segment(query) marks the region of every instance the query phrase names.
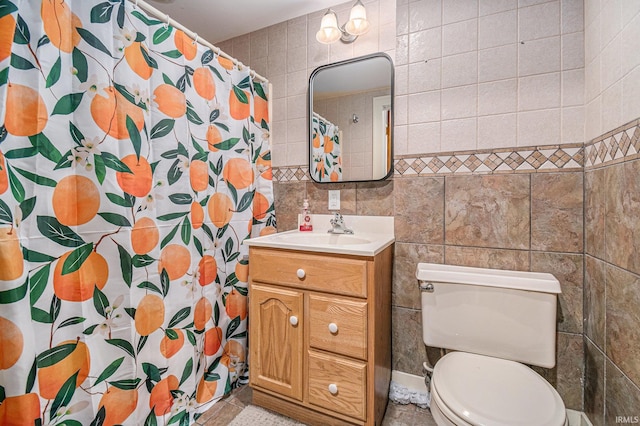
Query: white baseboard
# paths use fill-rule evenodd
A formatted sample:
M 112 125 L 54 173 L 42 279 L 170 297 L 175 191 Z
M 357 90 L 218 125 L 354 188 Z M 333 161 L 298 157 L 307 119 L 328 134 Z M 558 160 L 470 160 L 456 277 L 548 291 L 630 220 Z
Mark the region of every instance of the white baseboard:
M 418 376 L 403 372 L 392 370 L 391 380 L 411 390 L 421 392 L 427 392 L 428 390 L 426 386 L 424 381 L 424 377 Z
M 567 417 L 569 422 L 569 426 L 592 426 L 592 424 L 589 420 L 585 413 L 575 410 L 567 409 Z

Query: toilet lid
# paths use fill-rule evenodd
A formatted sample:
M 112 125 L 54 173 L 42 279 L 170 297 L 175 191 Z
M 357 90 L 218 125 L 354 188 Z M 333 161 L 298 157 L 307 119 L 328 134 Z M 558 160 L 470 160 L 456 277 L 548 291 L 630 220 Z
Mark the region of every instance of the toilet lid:
M 566 417 L 566 411 L 562 400 L 554 388 L 543 378 L 525 365 L 511 361 L 463 352 L 451 352 L 436 363 L 432 380 L 432 386 L 449 409 L 466 421 L 473 425 L 535 426 L 544 425 L 563 425 Z

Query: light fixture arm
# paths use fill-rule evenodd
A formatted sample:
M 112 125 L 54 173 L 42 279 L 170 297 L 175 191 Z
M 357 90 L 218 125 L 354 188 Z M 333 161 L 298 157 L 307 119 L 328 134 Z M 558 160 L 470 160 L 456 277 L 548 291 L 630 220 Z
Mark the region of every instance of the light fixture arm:
M 349 33 L 345 30 L 345 25 L 347 24 L 344 24 L 338 28 L 340 29 L 341 33 L 340 41 L 345 44 L 349 44 L 354 42 L 358 37 L 357 35 L 353 35 Z

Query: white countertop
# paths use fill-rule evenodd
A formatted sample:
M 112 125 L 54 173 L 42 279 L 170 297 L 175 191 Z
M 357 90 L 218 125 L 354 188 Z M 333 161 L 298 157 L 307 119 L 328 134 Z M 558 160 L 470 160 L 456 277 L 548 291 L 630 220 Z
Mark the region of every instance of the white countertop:
M 394 232 L 394 218 L 389 216 L 367 216 L 343 215 L 346 227 L 353 230 L 354 234 L 331 234 L 327 232 L 331 227 L 330 222 L 334 215 L 312 214 L 313 232 L 301 232 L 297 230 L 283 232 L 246 240 L 242 243 L 249 246 L 264 247 L 295 250 L 364 256 L 374 256 L 390 245 L 395 241 Z

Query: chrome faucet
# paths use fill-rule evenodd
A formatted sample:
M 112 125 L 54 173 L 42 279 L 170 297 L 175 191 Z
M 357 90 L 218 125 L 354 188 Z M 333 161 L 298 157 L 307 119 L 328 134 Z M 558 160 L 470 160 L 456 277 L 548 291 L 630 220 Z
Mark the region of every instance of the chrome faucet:
M 328 233 L 335 234 L 353 234 L 353 230 L 347 228 L 342 215 L 339 212 L 335 211 L 333 213 L 334 217 L 330 221 L 332 228 L 328 230 Z

